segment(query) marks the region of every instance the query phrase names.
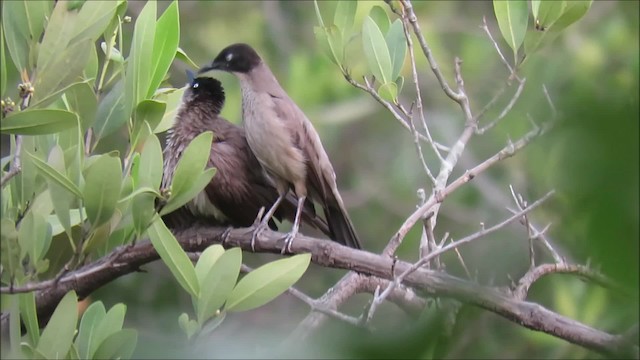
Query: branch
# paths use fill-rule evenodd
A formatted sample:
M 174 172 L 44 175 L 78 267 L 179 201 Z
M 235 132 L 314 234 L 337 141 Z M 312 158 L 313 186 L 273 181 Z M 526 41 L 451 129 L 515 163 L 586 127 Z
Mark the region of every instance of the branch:
M 623 336 L 609 334 L 555 313 L 537 304 L 518 300 L 508 293 L 494 287 L 484 286 L 437 271 L 425 269 L 418 269 L 405 277 L 404 285 L 440 297 L 448 297 L 486 309 L 533 330 L 541 331 L 592 350 L 607 354 L 616 354 L 629 348 L 621 346 Z M 101 286 L 118 277 L 139 270 L 141 266 L 159 258 L 150 242 L 142 241 L 133 246 L 120 247 L 111 254 L 120 253 L 88 265 L 64 275 L 53 287 L 36 292 L 36 302 L 39 319 L 52 312 L 56 305 L 69 290 L 74 289 L 82 299 Z M 395 274 L 407 271 L 413 264 L 392 259 L 387 256 L 349 248 L 334 242 L 299 235 L 292 245 L 292 253 L 311 253 L 313 262 L 322 266 L 352 270 L 361 274 L 350 273 L 344 278 L 367 276 L 377 277 L 389 281 L 394 279 Z M 214 243 L 222 243 L 224 234 L 228 234 L 223 247 L 240 247 L 247 252 L 251 247 L 251 229 L 233 229 L 199 226 L 194 226 L 176 233 L 177 238 L 186 252 L 201 251 Z M 267 230 L 259 241 L 259 248 L 266 252 L 279 254 L 283 245 L 284 234 Z M 356 287 L 342 293 L 343 299 L 363 289 Z M 341 285 L 350 282 L 342 280 L 334 289 L 339 289 Z M 334 300 L 335 305 L 341 299 Z

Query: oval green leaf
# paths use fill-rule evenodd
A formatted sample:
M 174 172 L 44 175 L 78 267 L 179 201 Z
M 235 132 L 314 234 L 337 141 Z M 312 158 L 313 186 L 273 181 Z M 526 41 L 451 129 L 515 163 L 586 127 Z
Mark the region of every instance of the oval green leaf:
M 137 331 L 134 329 L 124 329 L 111 335 L 104 340 L 96 351 L 93 357 L 95 359 L 130 359 L 135 349 L 137 342 Z
M 229 297 L 226 307 L 227 311 L 245 311 L 256 308 L 263 305 L 277 297 L 298 281 L 307 269 L 311 259 L 311 254 L 306 253 L 268 263 L 256 269 L 248 274 L 240 280 Z
M 494 0 L 493 2 L 494 12 L 501 32 L 505 40 L 514 52 L 514 62 L 517 58 L 517 51 L 522 44 L 526 33 L 528 14 L 528 6 L 525 0 L 514 0 L 510 1 Z
M 223 305 L 236 284 L 242 262 L 242 252 L 240 248 L 234 248 L 224 252 L 217 260 L 210 269 L 200 285 L 200 295 L 197 302 L 197 322 L 202 325 L 208 319 L 214 315 Z
M 77 337 L 74 343 L 79 353 L 79 358 L 84 359 L 90 359 L 89 350 L 92 346 L 97 347 L 94 344 L 98 327 L 106 314 L 106 309 L 101 301 L 98 301 L 91 304 L 86 310 L 82 316 Z
M 166 74 L 176 54 L 180 36 L 178 1 L 173 1 L 158 20 L 156 25 L 151 68 L 151 79 L 147 94 L 147 99 L 152 96 L 160 85 Z M 157 125 L 150 122 L 152 129 Z
M 78 314 L 77 307 L 77 297 L 75 291 L 69 291 L 62 299 L 56 308 L 42 334 L 35 350 L 41 353 L 48 359 L 56 359 L 65 358 L 70 349 L 75 332 Z
M 78 118 L 76 114 L 65 110 L 55 109 L 31 109 L 13 113 L 0 122 L 0 131 L 6 133 L 24 135 L 35 135 L 54 134 L 78 125 Z
M 406 54 L 407 44 L 401 19 L 397 19 L 391 26 L 385 38 L 390 53 L 392 66 L 391 79 L 397 79 L 404 64 Z
M 104 154 L 94 161 L 86 171 L 85 178 L 85 185 L 83 193 L 84 203 L 88 218 L 94 228 L 108 221 L 115 210 L 120 193 L 122 172 L 120 158 L 108 154 Z
M 379 83 L 384 84 L 391 80 L 392 65 L 388 47 L 384 37 L 380 29 L 371 17 L 367 16 L 363 23 L 362 35 L 364 52 L 371 71 Z

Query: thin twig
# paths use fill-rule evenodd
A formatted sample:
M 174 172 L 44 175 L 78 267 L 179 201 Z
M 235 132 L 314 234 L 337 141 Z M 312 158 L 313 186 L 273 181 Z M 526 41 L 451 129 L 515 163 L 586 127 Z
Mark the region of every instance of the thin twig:
M 502 62 L 508 69 L 510 74 L 519 80 L 514 70 L 506 59 L 504 55 L 502 53 L 498 44 L 493 37 L 487 24 L 486 18 L 487 17 L 483 16 L 483 25 L 479 27 L 482 28 L 488 36 L 495 48 Z
M 481 128 L 476 131 L 477 134 L 481 135 L 499 123 L 511 110 L 519 98 L 523 90 L 526 83 L 526 78 L 518 79 L 519 84 L 517 89 L 513 96 L 507 105 L 502 111 L 497 118 L 492 121 L 488 124 Z

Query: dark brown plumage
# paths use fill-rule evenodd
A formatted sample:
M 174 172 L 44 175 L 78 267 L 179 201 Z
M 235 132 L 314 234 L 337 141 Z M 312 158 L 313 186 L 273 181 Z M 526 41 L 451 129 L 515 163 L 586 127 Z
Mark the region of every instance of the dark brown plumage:
M 225 100 L 224 90 L 217 79 L 201 77 L 193 80 L 183 94 L 183 102 L 177 113 L 173 127 L 169 130 L 164 151 L 164 166 L 163 187 L 167 187 L 170 183 L 179 158 L 186 147 L 196 136 L 205 131 L 212 131 L 214 135 L 208 165 L 217 168 L 217 172 L 203 192 L 184 207 L 168 215 L 169 226 L 178 227 L 182 224 L 191 222 L 195 219 L 221 225 L 228 225 L 236 227 L 250 227 L 254 222 L 261 207 L 270 207 L 279 196 L 276 190 L 265 177 L 257 160 L 248 146 L 243 128 L 231 123 L 219 115 Z M 304 221 L 324 232 L 328 232 L 327 226 L 316 216 L 312 208 L 305 208 Z M 294 204 L 290 198 L 281 210 L 275 213 L 274 217 L 279 220 L 294 218 L 295 210 Z M 269 218 L 271 228 L 276 229 L 275 223 Z
M 286 240 L 288 247 L 297 233 L 301 212 L 308 197 L 322 206 L 330 231 L 330 237 L 334 240 L 355 248 L 362 248 L 337 188 L 334 171 L 316 130 L 299 107 L 293 102 L 282 88 L 269 68 L 248 44 L 235 44 L 223 49 L 210 65 L 200 70 L 200 74 L 210 70 L 220 70 L 230 72 L 239 77 L 243 98 L 243 121 L 248 143 L 252 151 L 278 190 L 280 196 L 267 214 L 273 213 L 292 188 L 298 199 L 297 212 L 293 228 Z M 266 226 L 266 217 L 261 225 Z

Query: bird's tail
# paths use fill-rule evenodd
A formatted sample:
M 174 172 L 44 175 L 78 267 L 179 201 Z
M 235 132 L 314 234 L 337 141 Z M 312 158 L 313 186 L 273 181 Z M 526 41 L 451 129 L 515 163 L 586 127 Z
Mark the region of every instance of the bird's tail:
M 332 191 L 329 195 L 325 203 L 324 211 L 331 235 L 332 239 L 351 248 L 360 249 L 362 248 L 361 244 L 341 198 L 337 191 Z

